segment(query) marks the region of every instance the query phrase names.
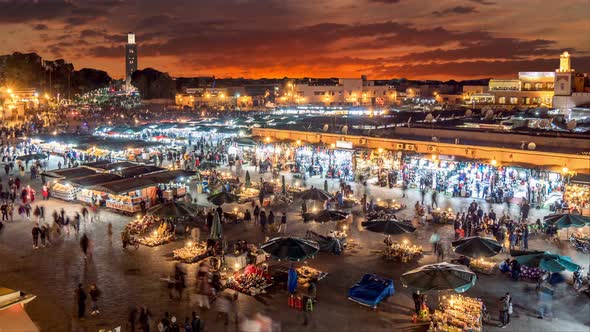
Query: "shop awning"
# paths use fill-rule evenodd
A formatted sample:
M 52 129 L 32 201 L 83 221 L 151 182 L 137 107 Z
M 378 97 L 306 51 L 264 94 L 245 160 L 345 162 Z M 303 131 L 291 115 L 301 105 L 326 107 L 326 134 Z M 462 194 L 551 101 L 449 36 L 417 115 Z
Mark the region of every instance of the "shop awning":
M 100 184 L 100 185 L 91 186 L 87 189 L 96 191 L 109 193 L 114 194 L 121 194 L 150 187 L 155 186 L 155 184 L 153 180 L 142 178 L 128 178 L 126 179 L 118 180 Z
M 88 186 L 98 185 L 104 183 L 110 182 L 123 179 L 123 178 L 115 174 L 109 173 L 98 173 L 100 174 L 95 174 L 87 176 L 76 178 L 68 179 L 68 182 L 74 185 L 83 187 Z
M 151 173 L 158 172 L 165 170 L 165 168 L 163 168 L 151 165 L 138 165 L 140 166 L 136 166 L 125 168 L 124 168 L 118 172 L 122 177 L 127 178 L 135 177 Z
M 579 173 L 570 178 L 570 182 L 573 183 L 586 185 L 590 185 L 590 174 Z
M 142 176 L 142 178 L 151 180 L 158 184 L 162 184 L 177 181 L 179 181 L 184 178 L 184 180 L 197 175 L 200 173 L 183 170 L 174 170 L 172 171 L 166 171 L 153 173 Z
M 35 299 L 35 295 L 28 294 L 15 290 L 0 287 L 0 326 L 3 331 L 39 331 L 38 327 L 33 322 L 24 309 L 23 305 Z
M 81 166 L 81 167 L 62 169 L 51 170 L 41 173 L 46 177 L 63 179 L 76 178 L 96 174 L 95 170 Z

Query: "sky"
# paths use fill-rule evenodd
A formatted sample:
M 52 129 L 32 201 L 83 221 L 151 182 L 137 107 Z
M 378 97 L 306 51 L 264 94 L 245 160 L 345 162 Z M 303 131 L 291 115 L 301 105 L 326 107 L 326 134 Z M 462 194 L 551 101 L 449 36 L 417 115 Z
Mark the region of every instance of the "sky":
M 491 77 L 502 78 L 516 77 L 519 71 L 552 71 L 559 67 L 559 53 L 568 50 L 572 55 L 572 66 L 579 71 L 590 72 L 590 0 L 444 0 L 433 1 L 417 0 L 118 0 L 0 0 L 0 54 L 19 52 L 35 52 L 49 60 L 61 58 L 73 63 L 77 69 L 87 67 L 105 70 L 114 78 L 124 76 L 124 47 L 127 32 L 136 32 L 140 69 L 150 67 L 167 72 L 176 77 L 202 76 L 259 78 L 266 77 L 358 77 L 365 74 L 370 79 L 408 78 L 413 79 L 467 79 Z

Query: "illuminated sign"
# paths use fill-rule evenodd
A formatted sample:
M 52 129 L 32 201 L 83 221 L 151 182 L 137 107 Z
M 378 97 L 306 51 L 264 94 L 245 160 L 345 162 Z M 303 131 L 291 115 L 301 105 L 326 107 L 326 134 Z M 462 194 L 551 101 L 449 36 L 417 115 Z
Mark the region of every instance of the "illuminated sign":
M 353 148 L 353 146 L 352 142 L 346 141 L 336 141 L 336 145 L 334 145 L 338 148 L 351 149 Z

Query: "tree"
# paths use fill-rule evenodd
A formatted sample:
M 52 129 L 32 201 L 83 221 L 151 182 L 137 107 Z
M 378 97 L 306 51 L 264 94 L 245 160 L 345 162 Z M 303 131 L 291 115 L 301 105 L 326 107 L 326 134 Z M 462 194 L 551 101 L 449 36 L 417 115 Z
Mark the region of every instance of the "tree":
M 173 79 L 166 73 L 161 72 L 152 68 L 146 68 L 146 69 L 135 71 L 132 75 L 131 84 L 139 90 L 140 94 L 143 99 L 173 99 L 176 91 L 176 85 Z

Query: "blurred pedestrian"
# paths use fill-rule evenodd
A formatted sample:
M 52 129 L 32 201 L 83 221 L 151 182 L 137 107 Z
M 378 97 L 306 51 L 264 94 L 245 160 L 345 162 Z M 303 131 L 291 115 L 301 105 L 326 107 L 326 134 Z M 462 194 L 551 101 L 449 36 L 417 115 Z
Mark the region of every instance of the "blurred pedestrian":
M 93 316 L 99 314 L 100 312 L 98 308 L 98 304 L 97 303 L 99 298 L 101 294 L 101 291 L 97 288 L 96 284 L 92 284 L 90 287 L 89 292 L 90 298 L 91 296 L 92 305 L 91 307 Z
M 85 314 L 85 302 L 87 297 L 86 293 L 82 287 L 82 285 L 80 282 L 76 291 L 77 311 L 78 317 L 79 319 L 84 318 Z

